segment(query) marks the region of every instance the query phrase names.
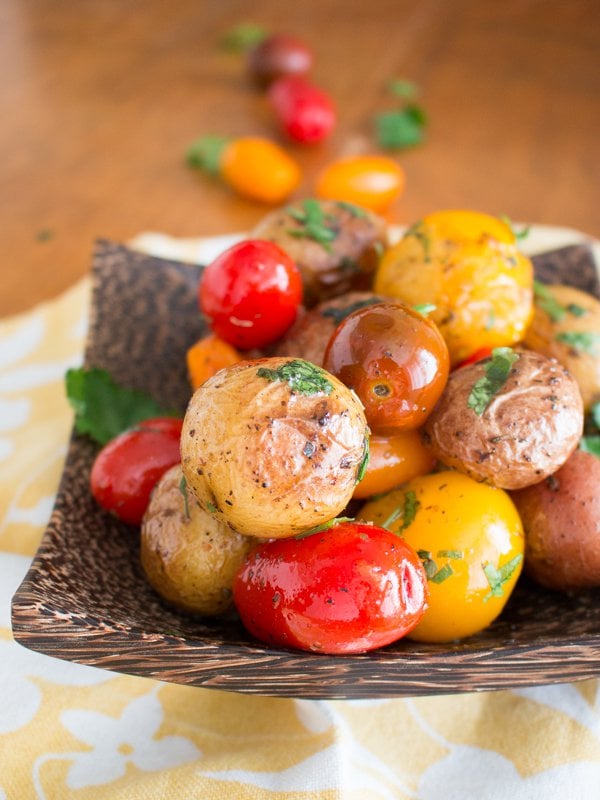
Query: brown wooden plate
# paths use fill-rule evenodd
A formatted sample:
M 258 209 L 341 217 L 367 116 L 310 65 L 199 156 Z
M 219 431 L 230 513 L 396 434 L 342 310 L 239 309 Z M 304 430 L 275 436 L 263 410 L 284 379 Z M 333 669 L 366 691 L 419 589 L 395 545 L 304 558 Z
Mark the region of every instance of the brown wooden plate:
M 522 579 L 500 619 L 479 635 L 453 645 L 426 645 L 403 641 L 369 654 L 337 657 L 266 648 L 249 636 L 235 617 L 210 621 L 187 618 L 166 607 L 146 582 L 139 564 L 138 534 L 102 511 L 92 499 L 87 480 L 96 448 L 86 437 L 73 435 L 53 515 L 31 568 L 12 601 L 14 639 L 30 649 L 71 661 L 165 681 L 247 693 L 310 698 L 365 698 L 479 691 L 589 678 L 600 674 L 600 590 L 573 595 L 549 592 Z M 185 408 L 189 393 L 185 370 L 185 350 L 205 331 L 197 310 L 196 289 L 201 268 L 144 255 L 108 242 L 98 242 L 93 261 L 92 316 L 85 363 L 109 370 L 118 383 L 145 390 L 168 407 Z M 577 285 L 600 296 L 592 251 L 584 243 L 533 258 L 538 277 Z

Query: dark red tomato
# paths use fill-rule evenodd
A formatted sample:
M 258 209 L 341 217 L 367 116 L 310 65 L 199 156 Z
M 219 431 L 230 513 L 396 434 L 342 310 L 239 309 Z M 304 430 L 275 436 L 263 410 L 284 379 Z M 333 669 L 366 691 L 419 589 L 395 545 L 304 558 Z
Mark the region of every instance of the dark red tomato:
M 337 524 L 329 530 L 299 538 L 283 539 L 266 543 L 252 552 L 236 577 L 233 590 L 234 601 L 243 623 L 251 634 L 268 644 L 330 654 L 360 653 L 384 646 L 402 637 L 415 627 L 425 610 L 427 597 L 427 579 L 417 554 L 399 537 L 385 529 L 367 524 L 347 522 Z
M 302 75 L 308 73 L 312 67 L 313 57 L 311 50 L 305 43 L 294 37 L 279 34 L 268 36 L 248 52 L 248 69 L 255 80 L 262 85 L 268 84 L 280 77 L 290 75 Z
M 90 481 L 92 494 L 100 506 L 116 515 L 121 520 L 132 525 L 140 525 L 149 501 L 151 492 L 158 481 L 169 468 L 180 462 L 180 440 L 182 419 L 166 417 L 145 420 L 132 429 L 121 434 L 104 446 L 97 456 L 91 471 Z
M 484 347 L 477 350 L 468 357 L 456 365 L 455 370 L 471 364 L 475 363 L 491 356 L 492 352 L 492 347 Z
M 330 97 L 322 90 L 302 77 L 292 76 L 280 78 L 272 84 L 268 92 L 268 97 L 283 130 L 290 138 L 297 142 L 309 144 L 320 142 L 330 134 L 336 122 L 336 113 Z
M 379 435 L 393 435 L 420 427 L 426 420 L 446 385 L 449 369 L 449 355 L 444 339 L 433 322 L 407 306 L 394 303 L 382 303 L 365 307 L 350 314 L 336 329 L 327 346 L 324 358 L 324 367 L 357 393 L 364 406 L 368 423 L 373 433 Z
M 262 347 L 280 338 L 294 322 L 302 299 L 302 278 L 296 264 L 283 250 L 273 243 L 261 240 L 246 240 L 231 247 L 209 264 L 204 271 L 199 285 L 199 300 L 201 309 L 208 319 L 213 331 L 221 338 L 241 350 Z

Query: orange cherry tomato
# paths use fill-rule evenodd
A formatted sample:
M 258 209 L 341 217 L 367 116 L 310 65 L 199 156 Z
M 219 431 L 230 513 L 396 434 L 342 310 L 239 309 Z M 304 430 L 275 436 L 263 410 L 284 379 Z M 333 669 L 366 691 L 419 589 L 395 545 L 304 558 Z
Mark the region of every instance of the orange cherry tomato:
M 214 334 L 209 334 L 196 342 L 186 353 L 186 359 L 188 374 L 192 388 L 196 390 L 209 378 L 225 367 L 230 366 L 242 360 L 242 355 L 231 345 Z
M 270 204 L 276 204 L 284 201 L 295 191 L 301 181 L 301 172 L 297 163 L 276 143 L 262 137 L 243 137 L 232 139 L 209 136 L 196 140 L 188 151 L 187 159 L 189 165 L 219 176 L 240 195 L 251 199 Z
M 401 194 L 405 183 L 405 173 L 398 163 L 389 157 L 372 155 L 363 155 L 343 158 L 330 163 L 321 173 L 317 180 L 316 193 L 318 198 L 346 201 L 369 209 L 376 212 L 385 212 Z
M 353 495 L 353 499 L 365 499 L 388 491 L 407 481 L 430 472 L 437 461 L 422 443 L 419 433 L 415 431 L 407 431 L 391 437 L 371 436 L 369 444 L 369 460 L 364 477 L 357 485 Z
M 324 358 L 324 368 L 354 390 L 363 404 L 369 426 L 374 434 L 392 435 L 421 427 L 434 407 L 446 384 L 449 371 L 449 358 L 448 349 L 436 325 L 430 320 L 409 307 L 399 303 L 385 302 L 361 308 L 349 315 L 336 329 L 327 346 Z

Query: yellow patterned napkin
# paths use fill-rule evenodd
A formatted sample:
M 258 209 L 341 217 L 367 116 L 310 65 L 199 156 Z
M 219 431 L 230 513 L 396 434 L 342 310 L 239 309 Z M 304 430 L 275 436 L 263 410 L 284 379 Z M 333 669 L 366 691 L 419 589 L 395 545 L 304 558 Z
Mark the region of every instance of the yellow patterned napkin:
M 543 800 L 600 797 L 600 686 L 598 681 L 492 693 L 381 701 L 311 701 L 247 696 L 156 682 L 65 662 L 31 652 L 13 642 L 10 630 L 10 599 L 19 584 L 40 541 L 58 483 L 72 417 L 63 394 L 63 371 L 80 361 L 85 335 L 89 285 L 86 279 L 58 299 L 0 323 L 0 800 L 81 800 L 194 799 L 279 800 L 386 800 L 412 798 L 423 800 Z M 182 256 L 175 240 L 161 239 L 171 257 Z M 196 242 L 184 244 L 192 261 L 200 251 Z

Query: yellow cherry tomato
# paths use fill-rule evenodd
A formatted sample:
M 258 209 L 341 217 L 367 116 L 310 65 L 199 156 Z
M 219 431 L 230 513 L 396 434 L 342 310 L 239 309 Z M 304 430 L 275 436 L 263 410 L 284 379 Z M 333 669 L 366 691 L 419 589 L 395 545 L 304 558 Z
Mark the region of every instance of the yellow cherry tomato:
M 375 212 L 385 212 L 402 193 L 405 182 L 405 173 L 397 162 L 385 156 L 369 155 L 360 155 L 339 159 L 329 164 L 318 177 L 315 191 L 318 198 L 345 201 L 370 209 Z
M 277 143 L 262 137 L 242 137 L 231 139 L 215 136 L 205 136 L 195 141 L 188 150 L 187 157 L 188 164 L 192 167 L 201 169 L 210 174 L 217 175 L 239 194 L 247 198 L 270 204 L 276 204 L 284 201 L 295 191 L 301 181 L 301 172 L 297 163 Z
M 398 243 L 384 253 L 375 276 L 374 292 L 397 298 L 410 305 L 432 303 L 437 307 L 429 316 L 438 325 L 450 352 L 452 365 L 459 363 L 481 348 L 513 345 L 522 340 L 533 315 L 533 269 L 531 261 L 519 252 L 509 226 L 499 220 L 472 212 L 437 212 L 409 228 Z
M 369 444 L 370 454 L 367 469 L 363 478 L 357 485 L 353 495 L 354 499 L 364 499 L 388 491 L 417 476 L 425 474 L 434 468 L 436 460 L 424 446 L 417 430 L 403 432 L 394 436 L 371 436 Z
M 521 571 L 524 552 L 524 538 L 521 520 L 513 502 L 505 491 L 475 481 L 451 470 L 416 478 L 381 498 L 368 502 L 358 515 L 360 519 L 373 522 L 400 534 L 420 555 L 429 579 L 429 607 L 419 624 L 410 635 L 412 639 L 424 642 L 447 642 L 470 636 L 486 628 L 502 611 L 515 585 Z

